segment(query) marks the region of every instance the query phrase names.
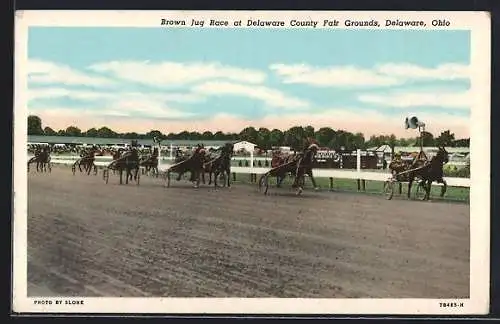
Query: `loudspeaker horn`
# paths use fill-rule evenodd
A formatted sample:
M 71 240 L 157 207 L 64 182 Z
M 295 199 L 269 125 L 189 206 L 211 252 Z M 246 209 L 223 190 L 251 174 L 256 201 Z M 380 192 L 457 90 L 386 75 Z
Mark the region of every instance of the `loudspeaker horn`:
M 424 127 L 425 125 L 425 123 L 419 120 L 417 117 L 414 116 L 409 118 L 407 117 L 405 120 L 405 129 L 412 128 L 410 129 L 415 129 L 420 127 Z

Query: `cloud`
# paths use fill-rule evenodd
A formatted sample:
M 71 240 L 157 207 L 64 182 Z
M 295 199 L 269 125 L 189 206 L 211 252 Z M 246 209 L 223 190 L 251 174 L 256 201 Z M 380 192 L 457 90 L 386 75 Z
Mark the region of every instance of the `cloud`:
M 34 101 L 38 99 L 55 99 L 68 98 L 85 101 L 104 100 L 149 100 L 153 99 L 157 101 L 188 103 L 198 102 L 205 99 L 198 94 L 190 93 L 175 93 L 171 92 L 167 93 L 159 92 L 108 92 L 58 88 L 47 88 L 30 88 L 27 92 L 29 101 Z
M 305 64 L 284 64 L 279 63 L 268 66 L 274 72 L 282 79 L 283 83 L 294 84 L 304 84 L 321 87 L 360 87 L 373 86 L 384 87 L 404 84 L 411 80 L 463 80 L 470 78 L 470 67 L 467 65 L 452 63 L 442 64 L 431 68 L 405 63 L 391 63 L 379 65 L 369 69 L 352 66 L 328 66 L 324 67 L 312 66 Z
M 206 95 L 213 96 L 228 95 L 241 96 L 263 101 L 266 105 L 273 107 L 279 107 L 287 109 L 294 109 L 303 108 L 309 106 L 308 102 L 298 98 L 288 96 L 280 91 L 263 86 L 249 85 L 245 85 L 226 82 L 208 82 L 194 87 L 192 91 Z
M 261 71 L 223 65 L 215 62 L 206 63 L 196 62 L 191 63 L 165 62 L 152 63 L 148 61 L 112 61 L 93 64 L 88 67 L 90 70 L 102 73 L 108 73 L 117 78 L 157 87 L 177 86 L 210 79 L 222 79 L 253 84 L 258 84 L 264 82 L 266 75 Z
M 180 103 L 192 102 L 204 99 L 195 94 L 173 93 L 106 92 L 56 88 L 37 88 L 28 90 L 29 106 L 30 110 L 43 111 L 53 117 L 54 113 L 66 115 L 82 114 L 88 116 L 110 116 L 133 117 L 141 116 L 147 118 L 163 118 L 167 119 L 184 118 L 195 115 L 185 110 L 171 107 L 171 103 L 175 102 Z M 61 99 L 66 98 L 79 100 L 84 102 L 86 106 L 77 106 L 65 105 L 62 100 L 56 101 L 54 105 L 47 102 L 40 102 L 40 99 Z
M 48 116 L 47 123 L 50 124 L 52 120 L 72 118 L 71 123 L 63 127 L 71 125 L 79 125 L 83 117 L 98 119 L 110 117 L 127 117 L 134 124 L 135 120 L 148 119 L 153 119 L 157 118 L 170 120 L 195 116 L 194 113 L 189 112 L 163 105 L 153 100 L 149 102 L 144 100 L 137 101 L 124 100 L 96 106 L 79 107 L 78 109 L 69 106 L 61 105 L 39 105 L 29 108 L 30 113 L 42 116 Z
M 441 107 L 444 108 L 469 110 L 472 105 L 472 95 L 470 91 L 456 92 L 445 92 L 430 91 L 428 92 L 397 92 L 382 94 L 362 94 L 358 96 L 358 100 L 365 103 L 383 105 L 387 107 L 398 107 L 403 108 L 421 106 Z
M 27 65 L 28 81 L 35 83 L 45 84 L 58 83 L 69 85 L 100 86 L 110 86 L 115 85 L 115 82 L 107 78 L 100 76 L 95 76 L 84 73 L 74 69 L 68 66 L 53 62 L 35 59 L 29 59 Z
M 389 86 L 399 84 L 400 80 L 391 76 L 381 75 L 369 69 L 364 69 L 353 66 L 349 66 L 315 67 L 304 64 L 287 65 L 285 64 L 273 64 L 269 68 L 281 77 L 284 83 L 291 84 L 306 84 L 314 86 L 325 87 L 376 86 Z
M 128 118 L 110 117 L 80 113 L 73 110 L 53 111 L 37 111 L 37 115 L 41 116 L 44 127 L 48 125 L 56 129 L 65 128 L 70 125 L 74 124 L 83 129 L 105 125 L 116 131 L 123 132 L 146 132 L 152 129 L 158 129 L 164 133 L 187 131 L 208 131 L 238 132 L 247 126 L 276 128 L 284 130 L 297 125 L 311 125 L 317 129 L 321 127 L 331 127 L 335 129 L 341 129 L 355 133 L 360 131 L 367 138 L 372 135 L 389 134 L 394 134 L 399 137 L 416 137 L 417 133 L 413 130 L 405 130 L 403 126 L 404 116 L 389 116 L 376 111 L 368 111 L 350 110 L 344 107 L 329 109 L 320 113 L 310 114 L 305 113 L 295 114 L 271 114 L 259 119 L 253 119 L 227 114 L 218 114 L 210 118 L 191 118 L 187 120 L 165 120 L 142 117 Z M 470 137 L 470 121 L 469 117 L 456 116 L 444 113 L 419 114 L 427 125 L 426 130 L 436 135 L 445 130 L 450 130 L 454 133 L 456 138 Z
M 421 67 L 417 65 L 404 63 L 399 64 L 393 63 L 376 66 L 376 69 L 378 73 L 395 77 L 405 80 L 416 79 L 439 80 L 449 80 L 468 79 L 470 76 L 470 66 L 461 64 L 451 63 L 442 64 L 432 68 Z

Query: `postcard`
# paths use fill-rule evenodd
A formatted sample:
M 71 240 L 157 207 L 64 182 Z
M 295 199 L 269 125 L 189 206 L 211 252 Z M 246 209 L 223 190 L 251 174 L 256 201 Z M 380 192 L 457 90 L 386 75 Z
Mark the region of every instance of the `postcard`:
M 15 96 L 14 119 L 13 312 L 24 313 L 305 314 L 421 315 L 448 314 L 487 314 L 489 305 L 490 16 L 487 12 L 250 11 L 18 11 L 15 22 Z

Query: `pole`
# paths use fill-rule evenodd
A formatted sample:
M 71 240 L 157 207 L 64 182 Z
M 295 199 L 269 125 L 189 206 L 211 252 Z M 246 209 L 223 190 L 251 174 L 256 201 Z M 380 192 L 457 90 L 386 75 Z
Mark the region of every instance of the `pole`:
M 162 162 L 161 155 L 161 146 L 160 142 L 157 143 L 158 155 L 157 157 L 158 161 L 158 170 L 162 169 L 161 168 L 161 160 Z
M 361 170 L 361 149 L 357 149 L 357 171 L 360 172 Z
M 173 145 L 174 144 L 170 143 L 170 155 L 169 153 L 170 157 L 170 163 L 173 164 Z
M 421 127 L 419 127 L 420 137 L 420 150 L 421 148 L 420 152 L 424 151 L 423 150 L 423 131 Z

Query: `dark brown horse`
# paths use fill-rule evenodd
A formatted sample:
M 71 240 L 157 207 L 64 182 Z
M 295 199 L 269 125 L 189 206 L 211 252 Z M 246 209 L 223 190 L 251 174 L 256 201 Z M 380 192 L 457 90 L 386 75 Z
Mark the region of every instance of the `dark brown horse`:
M 142 168 L 143 166 L 145 171 L 147 174 L 151 174 L 150 173 L 154 176 L 158 177 L 159 172 L 158 168 L 159 160 L 158 161 L 159 153 L 158 148 L 154 148 L 152 154 L 145 157 L 141 159 L 139 163 Z
M 125 183 L 128 184 L 129 180 L 134 179 L 138 185 L 139 183 L 139 157 L 137 149 L 134 146 L 130 151 L 126 152 L 119 158 L 112 161 L 103 172 L 103 178 L 107 184 L 109 177 L 109 170 L 115 170 L 119 172 L 120 178 L 120 184 L 124 183 L 122 177 L 124 170 L 126 174 L 126 178 Z M 134 174 L 131 172 L 134 171 Z
M 312 169 L 314 165 L 316 152 L 317 154 L 318 145 L 313 143 L 308 146 L 303 152 L 297 155 L 291 155 L 286 163 L 276 166 L 260 177 L 259 182 L 259 189 L 261 189 L 264 185 L 265 189 L 264 193 L 267 194 L 269 185 L 269 177 L 279 177 L 283 178 L 288 174 L 294 176 L 294 181 L 292 186 L 297 189 L 297 195 L 302 192 L 305 180 L 305 175 L 309 176 L 316 190 L 318 189 L 312 173 Z
M 234 147 L 233 143 L 227 143 L 222 147 L 220 149 L 220 155 L 213 159 L 211 159 L 207 162 L 205 162 L 203 166 L 204 172 L 209 172 L 209 186 L 212 181 L 212 173 L 214 176 L 214 186 L 217 187 L 218 185 L 217 181 L 220 175 L 224 178 L 224 185 L 230 186 L 231 164 L 231 159 L 233 155 Z M 203 182 L 204 180 L 204 173 L 203 175 Z
M 275 168 L 293 161 L 298 156 L 294 155 L 284 155 L 279 151 L 274 151 L 272 157 L 271 164 L 271 168 Z M 282 171 L 281 172 L 276 174 L 277 183 L 277 187 L 279 188 L 286 177 L 287 173 L 292 174 L 294 170 L 288 170 L 285 168 L 280 170 Z
M 443 169 L 444 165 L 449 162 L 449 157 L 447 152 L 444 147 L 438 147 L 438 151 L 436 155 L 430 161 L 409 174 L 408 198 L 410 198 L 410 192 L 412 183 L 416 177 L 421 179 L 421 185 L 425 191 L 425 196 L 424 194 L 423 200 L 427 200 L 430 198 L 430 194 L 432 182 L 436 181 L 435 182 L 443 184 L 440 195 L 440 197 L 443 197 L 447 189 L 447 184 L 443 177 L 444 175 Z
M 51 172 L 51 165 L 50 148 L 48 147 L 44 147 L 40 150 L 35 151 L 35 156 L 29 159 L 27 163 L 27 167 L 28 173 L 30 170 L 30 164 L 35 163 L 36 163 L 36 168 L 37 172 L 47 172 L 47 171 Z
M 297 164 L 295 174 L 295 180 L 292 186 L 297 188 L 297 194 L 299 194 L 303 191 L 303 187 L 305 180 L 305 174 L 310 178 L 312 183 L 315 190 L 319 189 L 313 176 L 312 170 L 314 166 L 315 161 L 315 157 L 319 148 L 318 145 L 313 143 L 306 148 L 302 154 L 297 160 Z
M 74 175 L 76 172 L 76 167 L 78 167 L 79 171 L 82 172 L 82 167 L 83 165 L 85 171 L 89 176 L 92 169 L 94 170 L 94 175 L 97 175 L 97 167 L 95 164 L 95 156 L 97 152 L 97 148 L 92 148 L 80 154 L 80 159 L 76 160 L 72 167 L 72 171 Z
M 178 173 L 177 182 L 181 179 L 182 174 L 189 172 L 191 173 L 191 180 L 195 188 L 198 188 L 200 183 L 200 177 L 203 172 L 203 164 L 205 161 L 205 156 L 206 152 L 204 148 L 199 145 L 188 159 L 184 160 L 173 165 L 168 168 L 165 174 L 166 186 L 169 187 L 170 185 L 170 177 L 171 173 Z

